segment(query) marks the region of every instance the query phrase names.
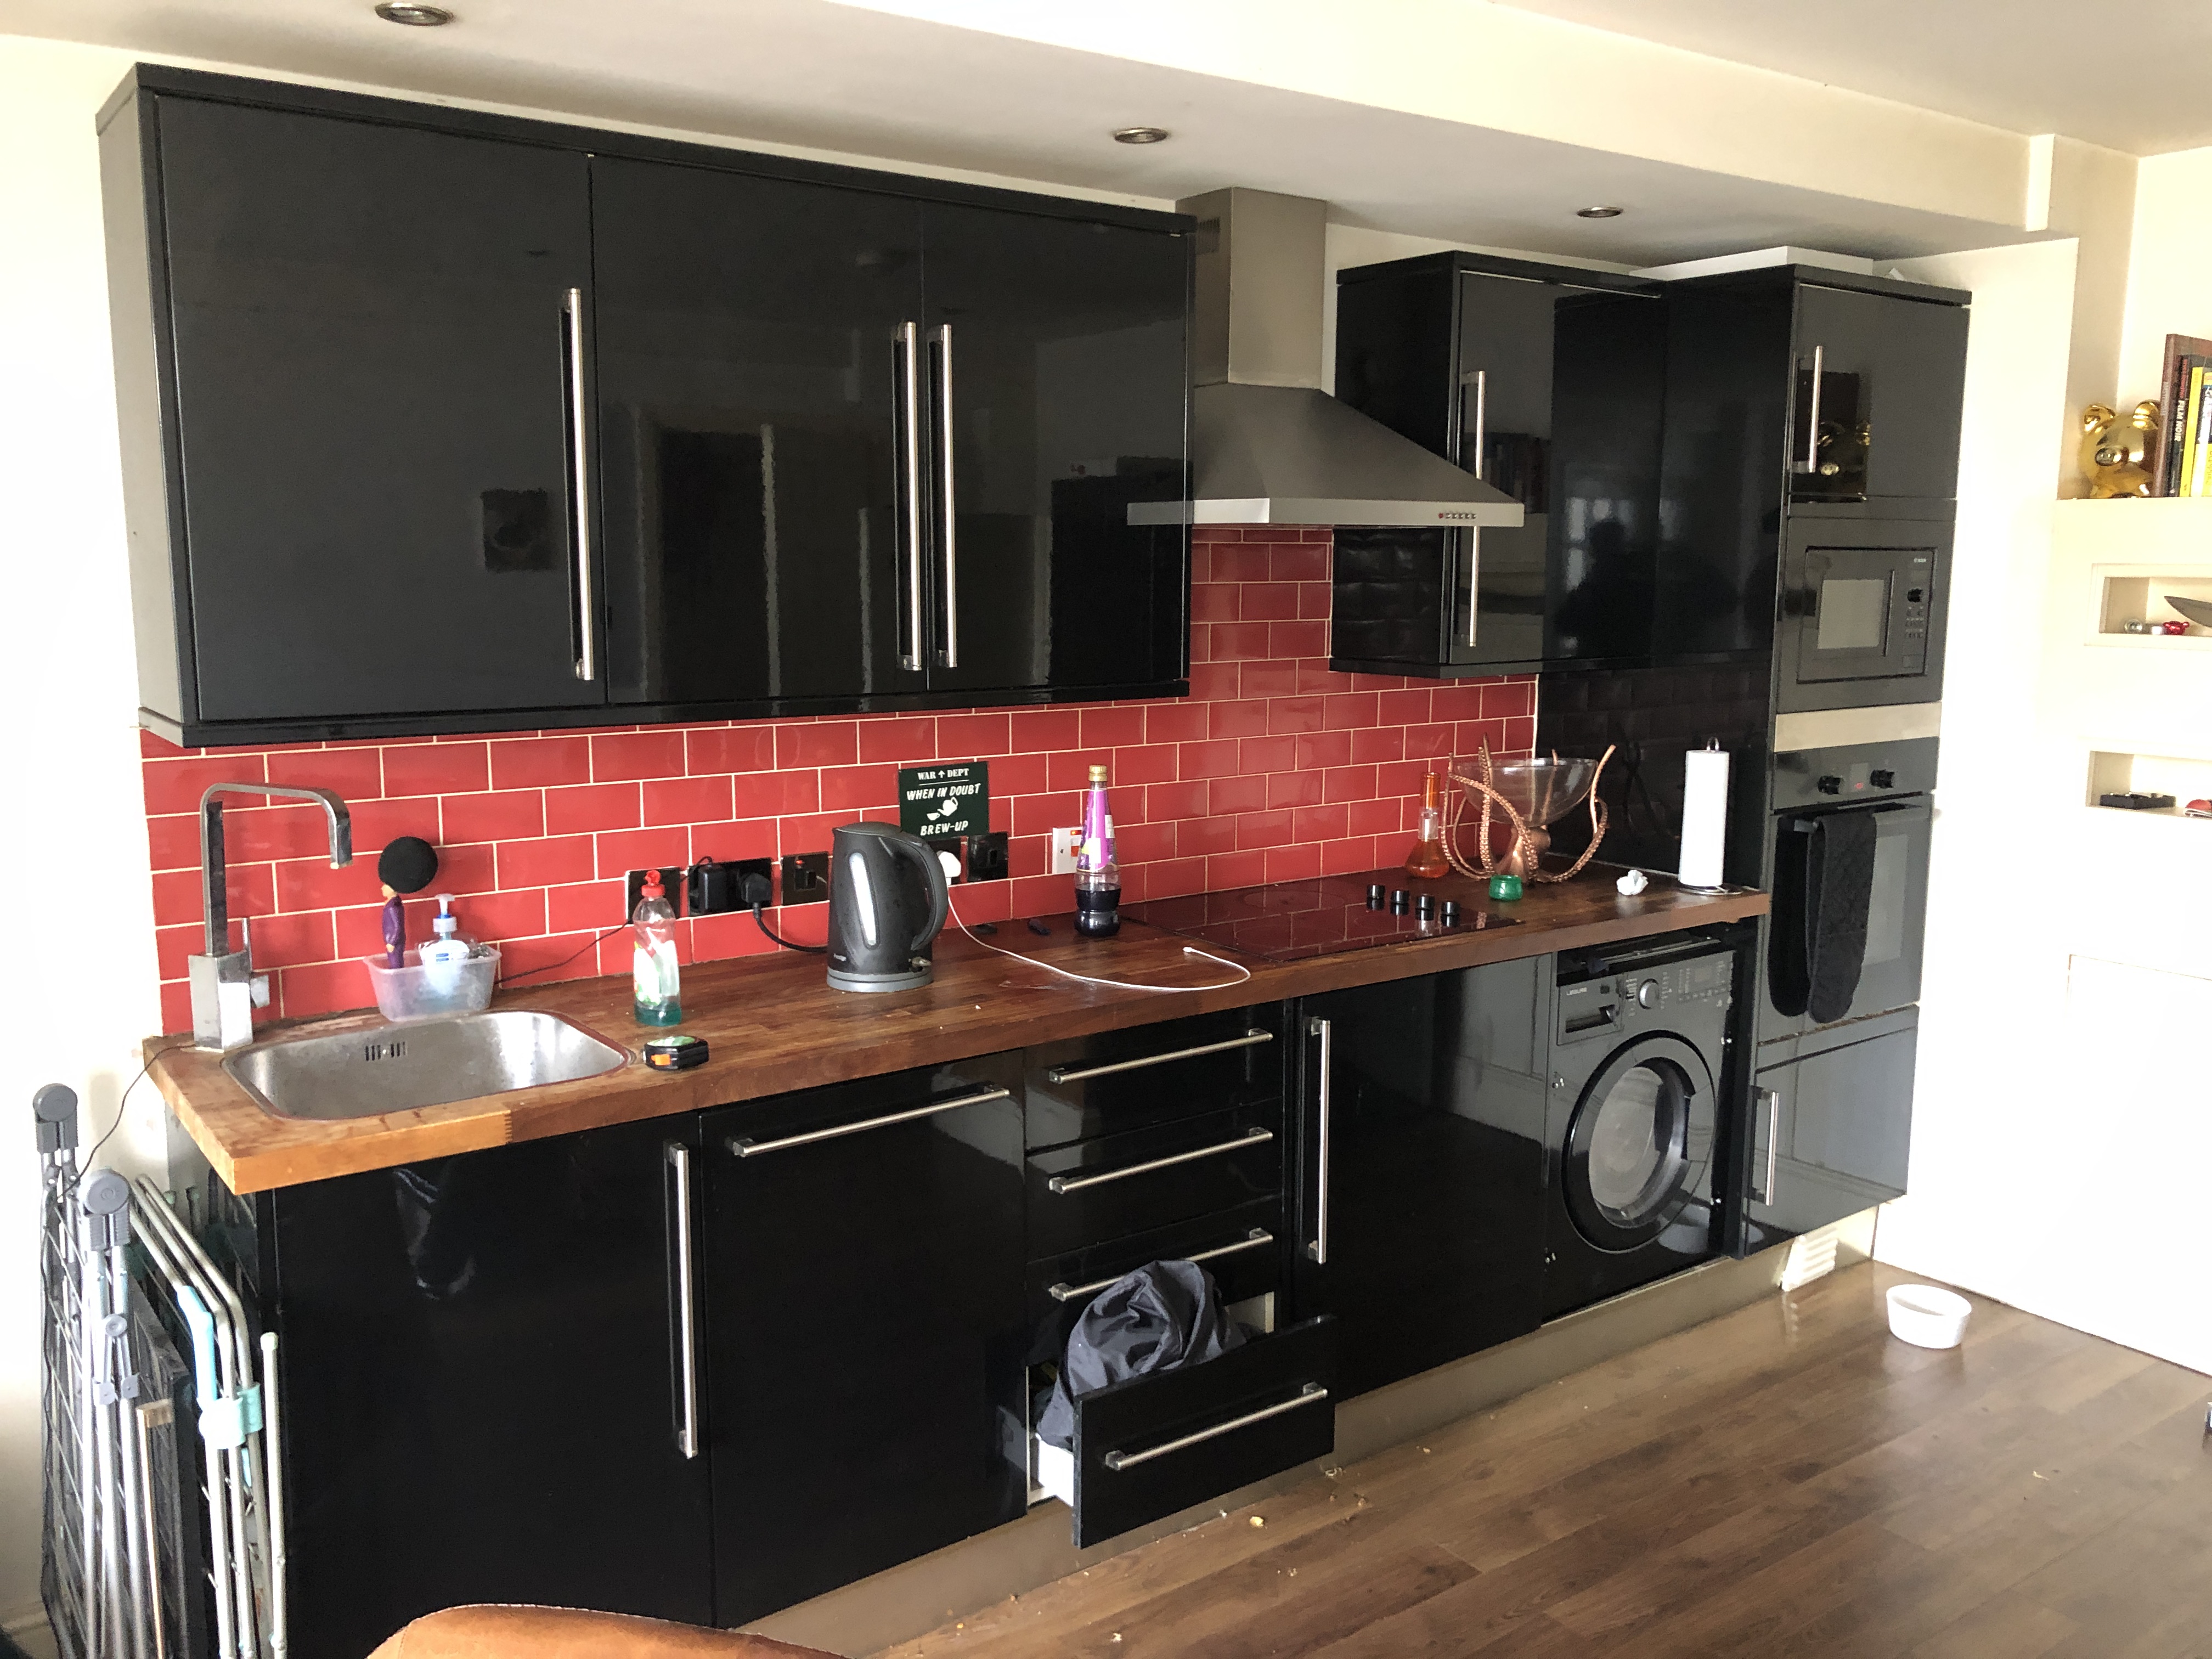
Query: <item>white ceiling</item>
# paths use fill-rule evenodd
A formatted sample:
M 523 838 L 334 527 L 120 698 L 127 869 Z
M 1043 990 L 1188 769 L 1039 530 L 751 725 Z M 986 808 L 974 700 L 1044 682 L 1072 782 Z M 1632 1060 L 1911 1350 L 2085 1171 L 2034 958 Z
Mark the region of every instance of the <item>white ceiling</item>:
M 1638 265 L 1785 242 L 1890 258 L 2021 240 L 2017 229 L 1649 160 L 814 0 L 453 0 L 463 21 L 446 29 L 405 29 L 374 19 L 366 0 L 0 0 L 0 31 L 105 44 L 131 52 L 376 86 L 462 102 L 506 106 L 1041 183 L 1167 201 L 1231 183 L 1328 199 L 1335 221 L 1479 246 L 1524 249 Z M 1141 122 L 1172 128 L 1172 142 L 1146 149 L 1110 143 L 1110 130 Z M 1620 219 L 1583 222 L 1571 210 L 1596 202 L 1628 204 Z
M 2201 0 L 2144 0 L 2111 15 L 2075 0 L 1853 0 L 1848 4 L 1790 3 L 1790 0 L 1495 0 L 1498 3 L 2031 134 L 2057 132 L 2142 156 L 2212 144 L 2212 98 L 2207 95 L 2206 71 L 2212 67 L 2212 7 Z

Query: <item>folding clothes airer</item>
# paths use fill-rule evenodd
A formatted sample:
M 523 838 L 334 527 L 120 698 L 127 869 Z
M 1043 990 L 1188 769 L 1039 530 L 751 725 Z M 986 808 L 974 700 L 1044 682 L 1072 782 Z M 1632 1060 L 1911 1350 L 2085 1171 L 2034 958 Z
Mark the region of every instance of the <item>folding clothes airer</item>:
M 151 1181 L 79 1167 L 75 1092 L 52 1084 L 33 1097 L 42 1176 L 41 1279 L 45 1303 L 43 1599 L 64 1659 L 284 1659 L 287 1652 L 283 1482 L 274 1389 L 277 1336 L 260 1335 L 258 1378 L 245 1310 L 232 1285 Z M 198 1470 L 185 1449 L 188 1425 L 202 1444 Z M 188 1369 L 169 1339 L 180 1330 L 191 1356 Z M 152 1298 L 174 1310 L 174 1323 L 158 1317 Z

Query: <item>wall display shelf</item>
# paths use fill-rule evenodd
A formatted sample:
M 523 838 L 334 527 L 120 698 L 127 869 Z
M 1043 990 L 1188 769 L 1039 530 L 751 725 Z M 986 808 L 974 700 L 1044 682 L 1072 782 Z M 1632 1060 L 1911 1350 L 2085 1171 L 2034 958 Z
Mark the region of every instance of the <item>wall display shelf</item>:
M 2185 808 L 2191 800 L 2212 799 L 2212 759 L 2096 750 L 2089 751 L 2086 805 L 2107 815 L 2119 813 L 2136 818 L 2176 820 L 2203 823 L 2208 832 L 2212 832 L 2212 819 L 2189 819 Z M 2136 808 L 2102 807 L 2100 802 L 2106 794 L 2171 795 L 2175 804 L 2172 808 Z
M 2212 649 L 2212 629 L 2191 623 L 2185 635 L 2130 631 L 2128 623 L 2160 623 L 2187 621 L 2168 602 L 2169 595 L 2212 604 L 2212 561 L 2192 568 L 2166 563 L 2092 564 L 2088 571 L 2096 607 L 2087 643 L 2166 651 Z

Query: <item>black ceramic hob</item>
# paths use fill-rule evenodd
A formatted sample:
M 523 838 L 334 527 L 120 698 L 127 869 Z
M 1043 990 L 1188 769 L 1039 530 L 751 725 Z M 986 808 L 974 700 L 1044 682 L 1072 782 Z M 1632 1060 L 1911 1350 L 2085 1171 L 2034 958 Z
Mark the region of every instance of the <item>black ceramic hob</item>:
M 1422 919 L 1413 908 L 1395 915 L 1388 906 L 1388 894 L 1395 888 L 1418 892 L 1421 884 L 1401 872 L 1376 872 L 1285 882 L 1124 905 L 1123 914 L 1155 927 L 1277 962 L 1340 953 L 1374 946 L 1519 925 L 1516 920 L 1476 903 L 1461 905 L 1455 924 L 1446 927 L 1440 915 Z M 1382 908 L 1370 908 L 1369 885 L 1378 881 L 1385 889 Z

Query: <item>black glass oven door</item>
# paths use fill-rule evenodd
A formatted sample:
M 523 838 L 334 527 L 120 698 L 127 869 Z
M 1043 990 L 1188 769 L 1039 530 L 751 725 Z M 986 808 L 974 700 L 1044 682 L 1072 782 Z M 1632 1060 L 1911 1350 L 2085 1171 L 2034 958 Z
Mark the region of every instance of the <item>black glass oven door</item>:
M 1919 995 L 1932 811 L 1925 799 L 1908 799 L 1832 809 L 1873 813 L 1877 820 L 1874 867 L 1869 904 L 1865 951 L 1858 983 L 1847 1012 L 1836 1024 L 1911 1006 Z M 1796 855 L 1802 836 L 1796 827 L 1819 814 L 1796 811 L 1777 818 L 1776 909 L 1805 902 L 1802 885 L 1790 879 L 1785 866 Z M 1771 992 L 1763 1012 L 1762 1041 L 1815 1029 L 1809 1014 L 1785 1015 L 1773 1006 Z

